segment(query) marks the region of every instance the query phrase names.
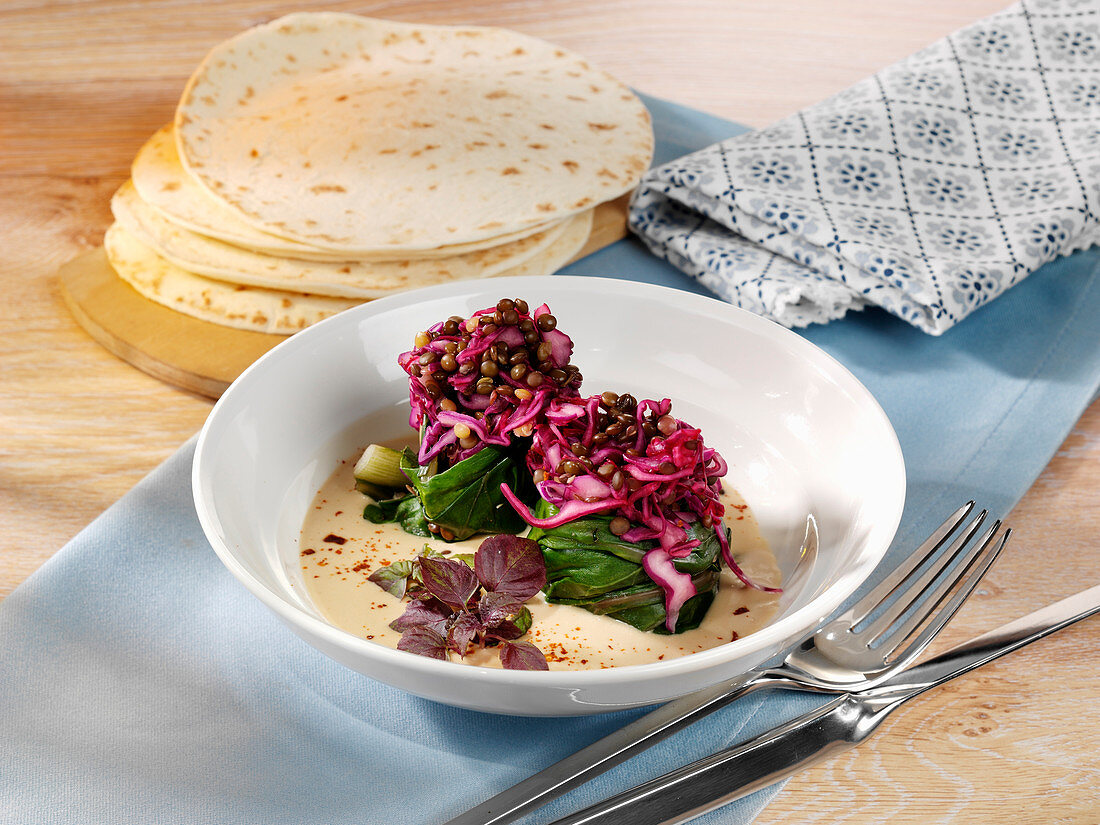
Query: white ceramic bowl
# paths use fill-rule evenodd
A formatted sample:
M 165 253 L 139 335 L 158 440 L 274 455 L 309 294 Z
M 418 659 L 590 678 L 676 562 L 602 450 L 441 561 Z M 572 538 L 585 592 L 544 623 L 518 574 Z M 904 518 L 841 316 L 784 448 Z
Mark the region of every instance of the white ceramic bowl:
M 569 715 L 602 712 L 668 700 L 744 672 L 808 632 L 853 593 L 882 558 L 901 519 L 905 485 L 903 461 L 895 432 L 871 394 L 840 364 L 793 332 L 728 304 L 680 291 L 618 280 L 555 276 L 472 281 L 411 292 L 365 304 L 299 333 L 260 359 L 228 389 L 211 413 L 198 442 L 192 482 L 198 515 L 211 545 L 231 572 L 302 638 L 336 660 L 365 675 L 438 702 L 492 712 L 529 715 Z M 362 432 L 366 415 L 407 427 L 407 378 L 395 361 L 416 332 L 441 319 L 491 306 L 502 296 L 522 297 L 533 306 L 546 301 L 576 345 L 573 361 L 582 369 L 586 394 L 611 389 L 641 397 L 673 398 L 677 415 L 699 427 L 731 465 L 727 479 L 749 502 L 788 582 L 776 620 L 757 633 L 704 652 L 657 663 L 583 672 L 507 671 L 439 661 L 383 647 L 329 625 L 311 604 L 298 577 L 298 532 L 312 497 L 342 457 L 380 434 Z M 821 549 L 813 562 L 798 562 L 807 514 L 817 517 Z

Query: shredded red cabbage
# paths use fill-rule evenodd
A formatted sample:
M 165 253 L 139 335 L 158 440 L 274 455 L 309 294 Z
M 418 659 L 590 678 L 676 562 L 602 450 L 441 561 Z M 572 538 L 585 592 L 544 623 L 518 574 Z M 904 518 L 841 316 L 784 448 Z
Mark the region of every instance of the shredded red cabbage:
M 659 545 L 647 553 L 642 563 L 648 575 L 664 589 L 668 630 L 674 631 L 680 607 L 697 592 L 689 575 L 674 568 L 673 559 L 686 557 L 701 542 L 690 538 L 686 528 L 697 521 L 715 529 L 726 564 L 745 585 L 770 592 L 776 589 L 757 585 L 742 573 L 731 553 L 721 519 L 725 509 L 719 498 L 727 465 L 717 451 L 706 446 L 699 430 L 672 416 L 670 399 L 636 401 L 631 395 L 604 394 L 587 398 L 557 398 L 550 400 L 542 420 L 537 424 L 527 461 L 540 495 L 559 511 L 548 519 L 537 519 L 505 484 L 501 492 L 530 525 L 549 529 L 587 515 L 612 514 L 611 531 L 632 543 L 655 539 Z
M 453 316 L 416 335 L 415 348 L 398 356 L 399 365 L 410 375 L 411 426 L 422 430 L 418 460 L 423 465 L 440 455 L 450 466 L 477 453 L 487 445 L 509 446 L 512 435 L 531 436 L 551 400 L 561 397 L 576 397 L 582 378 L 578 369 L 569 362 L 573 347 L 571 339 L 555 327 L 558 322 L 544 303 L 529 314 L 526 301 L 504 298 L 494 307 L 477 311 L 469 318 Z

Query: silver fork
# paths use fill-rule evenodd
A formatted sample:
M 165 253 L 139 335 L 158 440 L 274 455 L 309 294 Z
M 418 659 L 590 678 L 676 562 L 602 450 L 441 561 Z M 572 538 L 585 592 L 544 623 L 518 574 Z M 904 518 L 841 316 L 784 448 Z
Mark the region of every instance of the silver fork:
M 949 542 L 950 538 L 968 518 L 975 504 L 972 500 L 952 514 L 908 559 L 850 609 L 778 655 L 787 654 L 777 666 L 756 669 L 734 679 L 668 703 L 465 812 L 443 825 L 504 825 L 597 776 L 701 718 L 754 691 L 771 687 L 837 694 L 867 690 L 881 684 L 913 662 L 955 614 L 995 560 L 1010 536 L 1009 529 L 998 537 L 1001 523 L 998 519 L 974 542 L 988 514 L 984 509 Z M 816 541 L 816 533 L 808 529 L 808 545 Z M 940 575 L 957 559 L 950 575 Z

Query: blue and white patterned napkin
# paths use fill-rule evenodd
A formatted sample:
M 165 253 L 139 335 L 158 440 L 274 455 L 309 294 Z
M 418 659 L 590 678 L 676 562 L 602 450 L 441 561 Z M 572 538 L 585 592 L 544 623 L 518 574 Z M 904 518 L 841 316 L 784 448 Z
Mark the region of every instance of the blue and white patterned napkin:
M 654 253 L 676 265 L 723 298 L 791 327 L 827 321 L 868 305 L 877 305 L 937 336 L 1049 260 L 1100 241 L 1100 4 L 1095 0 L 1028 0 L 964 29 L 823 102 L 761 130 L 740 135 L 650 171 L 632 201 L 630 224 Z

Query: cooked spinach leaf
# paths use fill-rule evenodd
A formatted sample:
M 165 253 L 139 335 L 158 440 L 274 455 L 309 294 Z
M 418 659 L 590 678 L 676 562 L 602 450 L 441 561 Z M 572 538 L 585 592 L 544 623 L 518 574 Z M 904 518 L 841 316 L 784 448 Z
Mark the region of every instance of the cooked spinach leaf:
M 402 456 L 401 467 L 415 489 L 426 520 L 452 532 L 457 541 L 479 532 L 498 533 L 519 533 L 525 528 L 525 523 L 501 494 L 500 485 L 506 482 L 521 498 L 532 500 L 533 487 L 520 454 L 515 451 L 489 445 L 472 456 L 441 472 L 433 474 L 429 468 L 420 466 L 413 451 L 407 447 Z
M 427 526 L 428 522 L 419 498 L 416 494 L 407 493 L 366 505 L 363 512 L 364 519 L 376 524 L 381 523 L 398 522 L 404 531 L 416 536 L 427 537 L 432 536 Z
M 528 536 L 538 542 L 546 563 L 548 583 L 544 591 L 548 601 L 575 605 L 595 613 L 612 617 L 643 630 L 666 634 L 664 592 L 646 573 L 641 563 L 646 552 L 657 546 L 656 540 L 634 543 L 628 542 L 610 532 L 611 516 L 588 516 L 554 528 L 532 530 Z M 713 601 L 718 585 L 720 545 L 714 530 L 697 523 L 688 530 L 689 535 L 701 542 L 687 557 L 673 561 L 677 569 L 692 575 L 698 593 L 681 607 L 676 626 L 677 633 L 697 627 Z M 540 499 L 535 508 L 536 517 L 545 518 L 557 512 L 553 506 Z

